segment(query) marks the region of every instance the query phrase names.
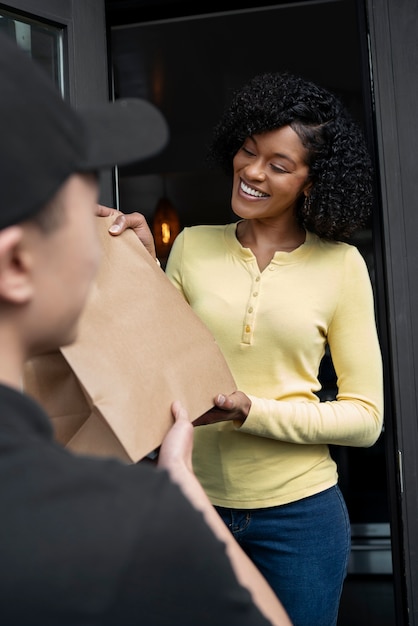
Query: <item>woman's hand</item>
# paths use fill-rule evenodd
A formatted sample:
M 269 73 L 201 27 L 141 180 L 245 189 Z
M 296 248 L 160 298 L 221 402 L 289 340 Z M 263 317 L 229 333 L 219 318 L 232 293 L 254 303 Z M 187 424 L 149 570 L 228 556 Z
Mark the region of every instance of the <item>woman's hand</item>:
M 229 395 L 219 394 L 214 401 L 215 406 L 211 409 L 192 422 L 194 426 L 206 425 L 224 421 L 237 421 L 242 424 L 247 417 L 251 407 L 251 401 L 242 391 L 236 391 Z
M 109 229 L 109 233 L 115 236 L 119 235 L 127 229 L 130 228 L 134 231 L 136 235 L 154 259 L 156 259 L 156 254 L 153 236 L 146 220 L 144 216 L 137 212 L 126 214 L 124 214 L 115 209 L 101 205 L 97 205 L 96 215 L 103 217 L 115 216 L 115 220 Z

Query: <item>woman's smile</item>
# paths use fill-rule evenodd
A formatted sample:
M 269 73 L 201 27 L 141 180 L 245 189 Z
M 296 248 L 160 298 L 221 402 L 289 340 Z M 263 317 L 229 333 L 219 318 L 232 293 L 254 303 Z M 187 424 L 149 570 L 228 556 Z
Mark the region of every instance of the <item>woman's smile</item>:
M 266 193 L 261 191 L 251 186 L 247 183 L 241 178 L 240 181 L 240 189 L 243 194 L 247 196 L 251 196 L 251 198 L 266 198 L 271 197 Z

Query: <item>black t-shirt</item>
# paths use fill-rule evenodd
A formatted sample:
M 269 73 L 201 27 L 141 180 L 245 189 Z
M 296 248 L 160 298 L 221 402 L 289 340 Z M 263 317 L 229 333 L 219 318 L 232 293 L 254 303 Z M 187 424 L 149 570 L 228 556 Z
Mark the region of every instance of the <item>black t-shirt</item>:
M 265 626 L 269 624 L 252 602 L 248 591 L 238 584 L 226 555 L 224 545 L 216 539 L 199 512 L 194 509 L 165 472 L 147 464 L 125 465 L 116 461 L 76 457 L 55 443 L 48 418 L 31 399 L 0 384 L 0 625 L 79 626 L 95 625 L 192 626 Z

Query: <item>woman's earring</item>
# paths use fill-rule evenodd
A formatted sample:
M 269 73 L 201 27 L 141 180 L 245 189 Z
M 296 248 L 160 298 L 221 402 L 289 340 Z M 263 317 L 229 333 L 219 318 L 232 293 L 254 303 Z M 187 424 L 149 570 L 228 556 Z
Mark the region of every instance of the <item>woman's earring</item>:
M 310 197 L 309 195 L 305 195 L 304 201 L 303 204 L 303 210 L 306 215 L 309 212 L 310 208 Z

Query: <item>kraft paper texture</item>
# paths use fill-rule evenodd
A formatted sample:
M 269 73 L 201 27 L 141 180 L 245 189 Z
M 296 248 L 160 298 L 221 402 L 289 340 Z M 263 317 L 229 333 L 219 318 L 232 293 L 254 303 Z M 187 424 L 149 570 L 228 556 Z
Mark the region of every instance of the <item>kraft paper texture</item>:
M 51 418 L 56 438 L 60 443 L 77 453 L 116 457 L 127 462 L 137 462 L 157 448 L 173 422 L 170 406 L 176 398 L 184 404 L 192 421 L 211 408 L 216 394 L 236 391 L 235 382 L 213 337 L 148 253 L 133 231 L 129 229 L 117 238 L 107 232 L 115 218 L 98 218 L 98 228 L 103 250 L 101 265 L 79 325 L 78 337 L 75 343 L 54 353 L 37 357 L 27 363 L 24 378 L 24 390 L 39 401 Z

